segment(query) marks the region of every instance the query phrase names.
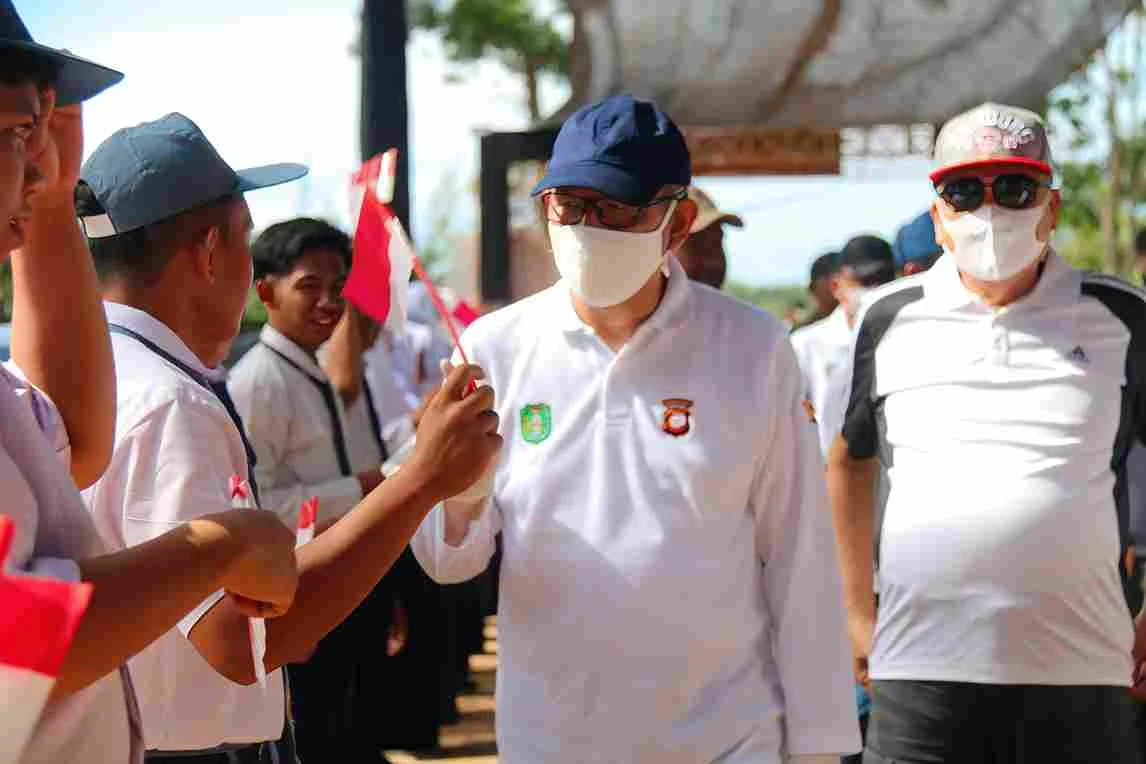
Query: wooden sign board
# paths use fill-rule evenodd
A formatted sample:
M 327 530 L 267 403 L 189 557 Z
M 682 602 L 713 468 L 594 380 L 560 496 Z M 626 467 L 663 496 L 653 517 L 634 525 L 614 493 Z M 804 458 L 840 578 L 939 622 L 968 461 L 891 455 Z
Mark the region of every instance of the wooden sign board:
M 746 128 L 687 128 L 683 130 L 691 154 L 693 175 L 787 175 L 840 174 L 841 140 L 839 131 L 801 128 L 774 128 L 750 127 Z

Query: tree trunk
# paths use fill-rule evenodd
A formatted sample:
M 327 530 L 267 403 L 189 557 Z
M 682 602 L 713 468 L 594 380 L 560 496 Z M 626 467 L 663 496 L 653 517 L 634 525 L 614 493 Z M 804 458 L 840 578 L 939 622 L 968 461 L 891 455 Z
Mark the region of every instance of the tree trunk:
M 1121 205 L 1122 145 L 1118 128 L 1117 105 L 1119 87 L 1111 52 L 1108 48 L 1101 53 L 1105 64 L 1107 83 L 1105 117 L 1106 129 L 1109 140 L 1109 148 L 1106 168 L 1107 172 L 1108 188 L 1100 212 L 1100 219 L 1104 250 L 1105 269 L 1112 273 L 1123 274 L 1125 270 L 1119 239 L 1119 213 Z
M 527 99 L 531 127 L 539 122 L 542 117 L 540 110 L 538 89 L 539 85 L 538 78 L 538 66 L 535 60 L 529 56 L 524 56 L 524 70 L 527 94 Z

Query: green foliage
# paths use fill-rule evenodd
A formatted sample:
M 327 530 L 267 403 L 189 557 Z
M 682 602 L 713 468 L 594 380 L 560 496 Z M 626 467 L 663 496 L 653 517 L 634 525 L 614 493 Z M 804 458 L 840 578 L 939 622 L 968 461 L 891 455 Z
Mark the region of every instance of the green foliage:
M 473 61 L 490 56 L 496 57 L 513 70 L 524 73 L 528 60 L 538 69 L 564 75 L 568 66 L 568 51 L 566 43 L 547 19 L 537 17 L 528 0 L 456 0 L 448 4 L 426 0 L 413 0 L 411 11 L 412 24 L 416 27 L 441 31 L 452 59 L 461 62 Z
M 258 296 L 253 285 L 249 292 L 245 312 L 242 321 L 242 328 L 249 328 L 259 327 L 266 323 L 267 315 L 265 307 Z
M 807 312 L 807 301 L 808 295 L 805 287 L 799 286 L 763 287 L 750 285 L 739 282 L 730 282 L 725 285 L 724 289 L 739 299 L 769 311 L 779 318 L 783 318 L 786 312 L 793 306 L 800 306 L 801 315 Z

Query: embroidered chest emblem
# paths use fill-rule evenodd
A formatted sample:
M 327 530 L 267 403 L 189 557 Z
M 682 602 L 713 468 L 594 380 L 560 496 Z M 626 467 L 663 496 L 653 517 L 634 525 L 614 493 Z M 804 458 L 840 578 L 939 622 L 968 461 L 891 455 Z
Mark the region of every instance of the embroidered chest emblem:
M 691 429 L 691 412 L 694 402 L 688 399 L 670 398 L 662 401 L 664 412 L 662 420 L 662 431 L 674 437 L 680 437 L 686 435 Z
M 1088 358 L 1085 352 L 1081 346 L 1076 346 L 1069 355 L 1070 360 L 1081 364 L 1085 364 L 1088 362 Z
M 546 403 L 536 403 L 523 406 L 520 411 L 520 426 L 522 437 L 527 443 L 538 444 L 544 441 L 550 436 L 552 428 L 552 417 L 550 405 Z

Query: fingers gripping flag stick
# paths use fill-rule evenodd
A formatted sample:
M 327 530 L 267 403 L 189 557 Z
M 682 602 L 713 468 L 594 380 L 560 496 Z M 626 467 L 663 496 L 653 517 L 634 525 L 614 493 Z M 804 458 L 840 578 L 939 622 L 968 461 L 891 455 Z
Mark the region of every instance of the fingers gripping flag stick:
M 0 764 L 16 764 L 33 731 L 90 600 L 92 589 L 90 584 L 8 574 L 2 571 L 14 536 L 14 525 L 8 517 L 0 515 Z
M 346 298 L 377 322 L 404 330 L 406 318 L 407 285 L 412 271 L 417 273 L 464 363 L 469 363 L 454 324 L 454 317 L 446 306 L 409 241 L 400 222 L 388 205 L 392 201 L 397 160 L 397 149 L 391 149 L 366 161 L 352 179 L 352 189 L 361 197 L 355 229 L 352 268 L 343 293 Z M 477 389 L 472 381 L 469 390 Z
M 267 641 L 265 620 L 261 618 L 248 618 L 250 644 L 255 675 L 260 688 L 265 692 L 267 687 L 267 674 L 265 664 L 266 647 Z M 237 474 L 232 476 L 230 483 L 231 509 L 257 509 L 251 495 L 249 484 Z
M 301 505 L 298 524 L 296 534 L 296 548 L 300 547 L 309 542 L 315 537 L 315 527 L 317 518 L 318 502 L 317 497 L 313 497 Z

